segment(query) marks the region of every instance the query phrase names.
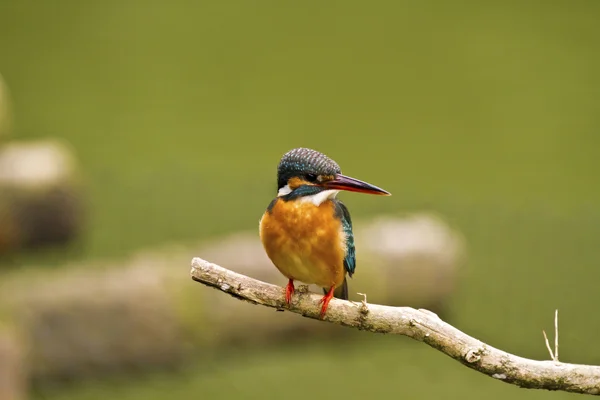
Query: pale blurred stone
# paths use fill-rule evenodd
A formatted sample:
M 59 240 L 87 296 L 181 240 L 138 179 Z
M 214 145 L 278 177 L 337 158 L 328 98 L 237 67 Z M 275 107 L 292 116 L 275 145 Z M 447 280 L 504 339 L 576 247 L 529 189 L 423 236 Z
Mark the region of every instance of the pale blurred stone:
M 0 254 L 22 248 L 52 243 L 63 243 L 75 238 L 83 227 L 83 195 L 76 161 L 69 146 L 57 140 L 42 140 L 29 142 L 11 142 L 0 148 Z
M 357 239 L 366 253 L 365 257 L 372 257 L 380 262 L 377 266 L 386 276 L 385 282 L 389 293 L 388 305 L 409 305 L 422 308 L 439 309 L 453 292 L 466 254 L 465 241 L 461 233 L 453 229 L 435 214 L 419 213 L 404 217 L 395 217 L 387 216 L 378 218 L 367 224 L 357 232 Z
M 124 265 L 117 268 L 90 264 L 85 267 L 50 274 L 42 280 L 40 274 L 25 276 L 3 288 L 5 302 L 10 304 L 17 323 L 28 341 L 30 373 L 34 380 L 69 380 L 121 372 L 121 371 L 179 364 L 185 347 L 181 334 L 180 326 L 164 276 L 160 271 L 153 271 L 152 267 L 129 266 Z
M 0 184 L 4 187 L 15 187 L 31 189 L 35 189 L 59 185 L 66 181 L 71 183 L 76 177 L 76 171 L 77 165 L 72 151 L 68 145 L 62 141 L 51 139 L 34 141 L 14 142 L 6 144 L 0 151 Z

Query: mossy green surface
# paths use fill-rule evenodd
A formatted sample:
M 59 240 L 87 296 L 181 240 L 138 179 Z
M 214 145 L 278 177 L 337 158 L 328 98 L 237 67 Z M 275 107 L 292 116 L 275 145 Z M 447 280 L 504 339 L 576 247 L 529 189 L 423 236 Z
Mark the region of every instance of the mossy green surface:
M 90 227 L 85 237 L 70 249 L 12 256 L 0 262 L 18 268 L 35 264 L 56 267 L 69 260 L 121 256 L 168 241 L 192 241 L 235 230 L 254 228 L 275 191 L 275 166 L 283 152 L 299 145 L 320 149 L 340 163 L 344 172 L 390 190 L 392 198 L 342 194 L 354 217 L 390 212 L 430 209 L 440 213 L 465 234 L 469 260 L 452 306 L 451 323 L 490 344 L 526 357 L 547 358 L 541 330 L 551 331 L 555 307 L 561 311 L 561 359 L 573 362 L 600 363 L 600 347 L 595 346 L 600 319 L 596 318 L 598 300 L 600 217 L 598 97 L 600 93 L 599 1 L 393 2 L 207 2 L 112 1 L 92 4 L 70 0 L 40 3 L 7 0 L 0 5 L 0 69 L 12 92 L 16 138 L 55 136 L 68 140 L 76 151 L 90 190 Z M 395 396 L 426 398 L 455 395 L 467 398 L 566 398 L 571 395 L 520 390 L 482 376 L 424 346 L 399 339 L 362 337 L 361 341 L 293 349 L 257 349 L 241 358 L 216 360 L 196 375 L 164 374 L 150 378 L 131 377 L 121 385 L 106 381 L 55 394 L 39 393 L 38 399 L 104 399 L 108 393 L 119 399 L 156 398 L 188 399 L 193 396 L 239 398 L 240 393 L 268 398 L 299 398 L 310 394 L 352 398 Z M 173 271 L 188 274 L 188 264 Z

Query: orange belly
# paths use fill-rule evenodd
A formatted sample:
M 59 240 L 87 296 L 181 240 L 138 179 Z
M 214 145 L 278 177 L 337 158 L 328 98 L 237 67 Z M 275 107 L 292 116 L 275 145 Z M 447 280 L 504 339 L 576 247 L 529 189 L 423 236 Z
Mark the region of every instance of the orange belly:
M 341 223 L 335 216 L 332 201 L 325 201 L 319 207 L 310 202 L 292 201 L 285 201 L 278 199 L 272 209 L 264 214 L 260 222 L 260 236 L 267 255 L 282 274 L 288 278 L 309 284 L 315 284 L 325 288 L 337 287 L 342 284 L 345 276 L 343 261 L 345 254 L 345 236 L 343 232 Z

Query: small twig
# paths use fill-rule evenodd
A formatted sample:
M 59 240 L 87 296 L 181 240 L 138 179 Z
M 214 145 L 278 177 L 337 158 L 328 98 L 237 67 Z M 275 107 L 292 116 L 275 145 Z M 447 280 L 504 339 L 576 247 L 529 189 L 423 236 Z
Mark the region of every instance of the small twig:
M 556 309 L 555 312 L 555 353 L 554 351 L 555 357 L 555 361 L 559 362 L 559 348 L 558 339 L 559 335 L 558 326 L 558 309 Z
M 550 355 L 550 358 L 554 361 L 555 361 L 555 357 L 553 352 L 550 346 L 548 338 L 546 334 L 545 330 L 543 330 L 543 335 L 545 339 L 545 343 Z
M 558 346 L 559 348 L 558 341 L 558 309 L 556 309 L 555 312 L 555 346 L 554 351 L 552 350 L 546 333 L 544 329 L 543 332 L 542 330 L 545 341 L 546 346 L 549 352 L 551 359 L 556 362 L 559 362 L 558 353 Z
M 366 294 L 357 292 L 357 294 L 363 296 L 363 300 L 361 300 L 361 303 L 365 306 L 367 306 L 367 296 Z
M 364 315 L 368 314 L 369 310 L 367 302 L 367 295 L 363 293 L 356 293 L 360 295 L 364 297 L 363 298 L 361 301 L 360 309 L 362 314 Z

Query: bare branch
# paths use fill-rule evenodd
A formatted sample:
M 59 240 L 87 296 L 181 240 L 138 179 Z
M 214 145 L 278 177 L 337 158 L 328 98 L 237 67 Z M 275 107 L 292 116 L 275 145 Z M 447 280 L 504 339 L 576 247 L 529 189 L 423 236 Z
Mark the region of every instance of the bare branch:
M 387 333 L 403 335 L 425 343 L 469 367 L 493 378 L 525 388 L 555 390 L 594 395 L 600 395 L 600 366 L 584 365 L 526 359 L 495 348 L 471 337 L 439 319 L 435 314 L 427 310 L 404 307 L 392 307 L 366 303 L 366 299 L 362 302 L 352 302 L 333 298 L 324 319 L 324 321 L 378 333 Z M 319 301 L 322 296 L 312 293 L 296 293 L 289 308 L 285 306 L 284 289 L 234 272 L 199 258 L 193 258 L 191 274 L 193 280 L 222 291 L 234 297 L 248 302 L 278 309 L 287 309 L 308 318 L 319 319 Z M 555 324 L 556 332 L 558 326 L 556 313 Z

